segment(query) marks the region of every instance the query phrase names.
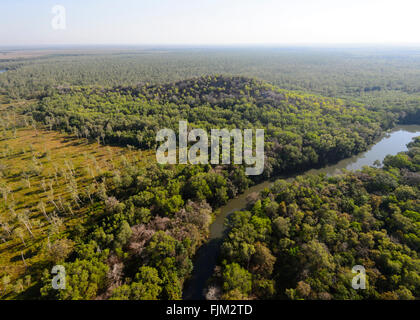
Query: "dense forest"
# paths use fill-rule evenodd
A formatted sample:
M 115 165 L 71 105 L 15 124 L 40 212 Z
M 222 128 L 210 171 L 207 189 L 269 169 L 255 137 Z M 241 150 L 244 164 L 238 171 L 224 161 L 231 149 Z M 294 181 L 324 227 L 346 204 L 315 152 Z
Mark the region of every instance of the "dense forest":
M 363 151 L 385 130 L 393 127 L 395 123 L 414 119 L 419 113 L 419 108 L 381 112 L 368 109 L 359 103 L 284 90 L 257 80 L 241 77 L 210 76 L 161 85 L 106 88 L 74 87 L 44 98 L 33 107 L 26 110 L 25 114 L 43 123 L 52 129 L 63 130 L 76 136 L 97 140 L 106 144 L 129 145 L 145 149 L 156 148 L 155 138 L 157 131 L 163 128 L 177 129 L 179 120 L 188 120 L 190 128 L 199 127 L 208 131 L 212 128 L 264 128 L 266 144 L 264 178 L 289 170 L 295 171 L 332 162 Z
M 400 123 L 420 123 L 420 75 L 417 71 L 420 61 L 412 51 L 384 52 L 302 49 L 210 49 L 167 49 L 100 53 L 56 54 L 0 61 L 0 92 L 0 241 L 0 298 L 10 299 L 181 299 L 185 281 L 191 277 L 195 253 L 207 239 L 210 225 L 218 213 L 218 208 L 260 180 L 322 166 L 364 151 L 387 130 Z M 250 198 L 248 210 L 234 213 L 227 222 L 228 232 L 224 240 L 220 262 L 210 284 L 208 295 L 226 299 L 409 299 L 419 296 L 419 172 L 420 142 L 417 138 L 407 153 L 386 157 L 383 168 L 370 168 L 337 176 L 302 176 L 291 181 L 279 180 L 272 188 Z M 158 165 L 155 160 L 156 134 L 162 128 L 178 129 L 179 120 L 188 120 L 189 128 L 265 129 L 265 164 L 263 176 L 251 178 L 246 176 L 241 165 Z M 364 265 L 368 271 L 369 289 L 362 291 L 350 290 L 351 266 Z M 66 268 L 66 290 L 53 290 L 51 268 L 58 263 Z
M 420 60 L 416 50 L 408 48 L 336 48 L 296 48 L 164 48 L 160 49 L 134 48 L 123 50 L 108 49 L 98 50 L 81 49 L 75 52 L 64 50 L 25 59 L 21 58 L 0 60 L 0 69 L 8 69 L 7 73 L 0 75 L 0 89 L 12 97 L 32 97 L 46 94 L 58 86 L 89 85 L 95 84 L 103 86 L 135 85 L 147 82 L 154 84 L 159 84 L 208 75 L 223 74 L 256 77 L 285 89 L 300 90 L 332 97 L 356 97 L 365 102 L 374 101 L 382 104 L 388 102 L 396 104 L 408 101 L 420 101 L 420 76 L 419 72 Z
M 224 299 L 239 299 L 254 297 L 265 299 L 281 298 L 298 299 L 413 299 L 420 295 L 420 261 L 418 253 L 420 248 L 419 216 L 420 204 L 420 137 L 409 145 L 409 151 L 395 156 L 387 156 L 383 162 L 383 169 L 366 167 L 362 170 L 329 177 L 324 175 L 301 176 L 290 182 L 279 180 L 269 189 L 264 190 L 260 196 L 250 197 L 248 210 L 234 213 L 227 222 L 229 230 L 222 247 L 222 264 L 214 276 L 213 285 L 222 289 Z M 354 275 L 351 268 L 356 265 L 363 265 L 367 271 L 367 290 L 353 290 L 349 284 Z M 218 291 L 212 286 L 211 292 Z

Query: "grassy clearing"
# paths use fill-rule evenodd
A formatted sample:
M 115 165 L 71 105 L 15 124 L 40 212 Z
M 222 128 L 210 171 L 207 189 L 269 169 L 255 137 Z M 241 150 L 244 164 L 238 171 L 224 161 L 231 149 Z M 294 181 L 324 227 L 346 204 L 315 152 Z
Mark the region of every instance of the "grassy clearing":
M 94 212 L 88 199 L 100 189 L 101 181 L 98 177 L 106 171 L 117 170 L 125 162 L 144 162 L 150 159 L 154 152 L 141 152 L 125 148 L 105 146 L 59 133 L 48 131 L 44 128 L 38 128 L 30 120 L 16 114 L 10 105 L 0 105 L 0 140 L 0 298 L 6 299 L 19 297 L 20 292 L 35 287 L 44 263 L 54 249 L 54 241 L 65 238 L 78 225 L 84 222 L 90 212 Z M 71 241 L 65 245 L 71 246 Z

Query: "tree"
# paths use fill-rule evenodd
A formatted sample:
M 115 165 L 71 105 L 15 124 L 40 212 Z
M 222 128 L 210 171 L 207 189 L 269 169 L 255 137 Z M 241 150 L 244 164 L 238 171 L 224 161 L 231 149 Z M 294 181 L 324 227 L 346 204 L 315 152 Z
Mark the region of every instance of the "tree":
M 114 248 L 118 248 L 120 249 L 127 243 L 130 238 L 132 234 L 132 231 L 128 222 L 124 220 L 121 224 L 117 234 L 114 241 Z
M 255 252 L 252 257 L 251 264 L 251 269 L 253 273 L 259 274 L 263 277 L 268 278 L 272 273 L 274 269 L 274 266 L 276 259 L 271 253 L 269 249 L 263 244 L 258 241 L 255 245 Z
M 161 284 L 164 282 L 159 278 L 157 269 L 151 267 L 143 266 L 135 276 L 135 282 L 129 285 L 125 285 L 118 287 L 114 289 L 111 296 L 111 300 L 157 300 L 162 290 Z
M 59 239 L 48 245 L 46 249 L 47 260 L 53 262 L 51 263 L 58 264 L 64 262 L 68 255 L 72 252 L 74 243 L 71 240 L 67 239 Z
M 252 276 L 247 270 L 243 269 L 240 265 L 236 263 L 231 263 L 233 264 L 226 265 L 223 274 L 223 287 L 224 291 L 229 292 L 233 290 L 239 290 L 243 294 L 247 295 L 251 291 L 252 287 Z
M 154 268 L 146 266 L 140 268 L 138 275 L 137 273 L 135 277 L 138 284 L 138 286 L 132 288 L 132 292 L 134 299 L 145 300 L 156 300 L 163 289 L 159 286 L 164 282 L 159 278 L 158 271 Z
M 51 275 L 47 268 L 44 272 L 42 280 L 43 286 L 41 289 L 42 296 L 51 297 L 62 300 L 88 300 L 92 299 L 98 295 L 98 293 L 104 290 L 106 286 L 107 272 L 108 274 L 109 267 L 97 257 L 92 257 L 89 259 L 79 260 L 78 258 L 75 262 L 69 263 L 63 263 L 66 271 L 66 290 L 54 290 L 51 286 Z
M 161 266 L 172 267 L 173 262 L 173 258 L 176 253 L 176 246 L 177 242 L 174 238 L 167 234 L 163 231 L 158 231 L 153 235 L 148 244 L 145 250 L 145 256 L 149 259 L 150 263 L 157 266 Z

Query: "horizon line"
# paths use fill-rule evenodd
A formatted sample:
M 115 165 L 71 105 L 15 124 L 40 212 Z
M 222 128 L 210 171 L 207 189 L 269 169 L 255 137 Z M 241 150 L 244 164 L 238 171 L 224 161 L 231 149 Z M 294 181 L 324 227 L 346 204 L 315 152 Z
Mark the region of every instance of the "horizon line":
M 78 44 L 73 43 L 53 44 L 20 44 L 0 45 L 0 50 L 38 49 L 53 48 L 61 49 L 64 48 L 117 48 L 139 48 L 143 47 L 152 48 L 236 48 L 246 47 L 251 48 L 257 48 L 261 47 L 268 48 L 361 48 L 372 48 L 376 47 L 381 48 L 416 48 L 420 49 L 420 43 L 359 43 L 355 42 L 341 43 L 324 43 L 321 42 L 317 43 L 203 43 L 199 44 L 195 43 L 140 43 L 136 44 L 122 43 L 100 43 Z

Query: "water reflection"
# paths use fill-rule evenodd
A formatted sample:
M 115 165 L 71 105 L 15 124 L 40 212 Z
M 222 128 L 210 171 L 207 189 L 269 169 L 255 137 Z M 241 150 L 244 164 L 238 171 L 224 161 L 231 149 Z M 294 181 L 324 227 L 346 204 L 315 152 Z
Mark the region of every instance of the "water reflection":
M 406 145 L 415 137 L 420 135 L 420 125 L 407 125 L 405 126 L 400 126 L 388 133 L 378 142 L 369 148 L 367 151 L 353 157 L 342 160 L 336 164 L 319 169 L 306 171 L 306 173 L 311 173 L 316 174 L 322 172 L 331 175 L 339 173 L 342 169 L 351 170 L 356 170 L 360 169 L 364 166 L 373 166 L 375 161 L 377 160 L 381 162 L 387 155 L 395 155 L 400 152 L 407 151 Z

